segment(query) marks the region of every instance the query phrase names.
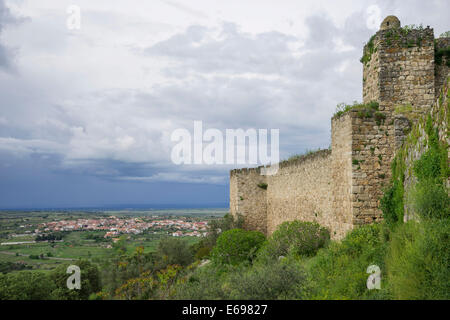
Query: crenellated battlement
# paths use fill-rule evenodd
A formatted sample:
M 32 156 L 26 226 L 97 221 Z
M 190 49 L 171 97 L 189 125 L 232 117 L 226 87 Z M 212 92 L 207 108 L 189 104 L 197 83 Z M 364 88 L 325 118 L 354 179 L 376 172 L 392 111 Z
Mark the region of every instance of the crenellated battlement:
M 331 154 L 331 149 L 322 149 L 324 150 L 319 149 L 319 150 L 312 152 L 308 152 L 307 154 L 301 155 L 293 159 L 284 160 L 278 163 L 279 168 L 284 168 L 294 166 L 300 166 L 303 162 L 321 157 L 325 157 Z M 230 176 L 244 173 L 256 173 L 260 174 L 263 168 L 267 168 L 270 166 L 258 166 L 260 167 L 245 168 L 241 168 L 230 170 Z

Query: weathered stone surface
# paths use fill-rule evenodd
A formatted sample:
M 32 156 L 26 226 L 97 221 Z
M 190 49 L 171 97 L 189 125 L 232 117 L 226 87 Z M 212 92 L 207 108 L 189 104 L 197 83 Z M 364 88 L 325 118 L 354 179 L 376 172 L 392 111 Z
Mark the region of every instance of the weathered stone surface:
M 380 29 L 383 30 L 395 28 L 399 28 L 401 25 L 400 21 L 396 16 L 392 16 L 392 15 L 386 17 L 381 24 Z

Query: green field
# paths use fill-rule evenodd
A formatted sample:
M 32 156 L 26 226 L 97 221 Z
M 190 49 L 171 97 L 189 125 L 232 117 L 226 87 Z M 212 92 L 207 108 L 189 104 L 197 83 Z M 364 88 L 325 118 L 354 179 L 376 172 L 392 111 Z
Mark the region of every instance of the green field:
M 105 231 L 74 231 L 72 232 L 65 232 L 62 241 L 4 245 L 0 245 L 0 262 L 21 262 L 37 270 L 50 270 L 63 263 L 82 258 L 97 263 L 104 262 L 116 255 L 112 238 L 104 238 Z M 83 218 L 92 218 L 107 217 L 112 215 L 120 217 L 150 217 L 155 216 L 167 218 L 172 217 L 202 218 L 207 220 L 221 217 L 227 212 L 219 209 L 197 209 L 199 210 L 191 209 L 187 210 L 172 210 L 120 211 L 90 212 L 30 212 L 0 211 L 0 243 L 31 241 L 35 241 L 35 236 L 26 233 L 32 233 L 38 224 L 45 222 Z M 136 251 L 136 247 L 143 246 L 146 253 L 155 251 L 161 239 L 169 236 L 167 230 L 148 231 L 135 235 L 125 235 L 127 239 L 125 244 L 127 253 L 131 254 Z M 196 243 L 201 238 L 193 237 L 183 237 L 190 244 Z
M 99 242 L 84 239 L 86 235 L 93 232 L 72 232 L 67 235 L 62 242 L 57 242 L 51 243 L 45 242 L 29 244 L 12 245 L 0 246 L 0 261 L 7 262 L 5 261 L 15 262 L 22 261 L 29 265 L 33 266 L 33 269 L 52 269 L 58 265 L 68 261 L 62 260 L 56 260 L 56 258 L 72 259 L 75 260 L 82 258 L 97 262 L 113 257 L 115 253 L 113 248 L 106 247 L 112 244 L 111 241 Z M 135 252 L 137 247 L 142 246 L 145 253 L 155 251 L 160 239 L 168 236 L 165 234 L 153 234 L 145 235 L 131 236 L 126 242 L 127 253 L 131 253 Z M 192 237 L 183 237 L 191 244 L 197 242 L 200 238 Z M 43 255 L 44 259 L 33 259 L 29 257 L 30 255 L 39 256 Z

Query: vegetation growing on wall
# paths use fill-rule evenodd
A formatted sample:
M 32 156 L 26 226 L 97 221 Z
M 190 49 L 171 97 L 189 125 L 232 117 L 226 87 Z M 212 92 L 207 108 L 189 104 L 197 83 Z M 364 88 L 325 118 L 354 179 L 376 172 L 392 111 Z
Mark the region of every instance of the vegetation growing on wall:
M 372 101 L 366 104 L 355 101 L 353 104 L 348 104 L 342 103 L 338 104 L 336 108 L 336 112 L 334 113 L 333 118 L 338 118 L 349 111 L 354 110 L 358 110 L 358 116 L 362 118 L 370 118 L 375 117 L 377 121 L 381 121 L 385 119 L 385 115 L 378 111 L 379 103 L 375 101 Z
M 422 31 L 424 29 L 422 24 L 418 25 L 410 24 L 412 25 L 407 25 L 400 28 L 390 29 L 385 33 L 385 40 L 387 45 L 390 46 L 393 40 L 397 41 L 403 38 L 403 40 L 401 43 L 402 47 L 409 48 L 422 45 L 422 38 L 418 37 L 414 41 L 405 39 L 411 31 L 416 30 Z M 375 46 L 374 42 L 376 34 L 369 38 L 369 41 L 364 48 L 364 54 L 359 61 L 366 66 L 372 58 L 372 56 L 379 48 Z
M 402 115 L 409 119 L 410 120 L 417 120 L 420 116 L 420 114 L 419 113 L 415 113 L 411 103 L 406 103 L 408 104 L 399 105 L 395 106 L 394 110 L 394 114 L 397 115 Z
M 414 208 L 422 219 L 437 218 L 446 218 L 450 216 L 449 200 L 448 193 L 445 183 L 450 174 L 450 171 L 447 160 L 447 144 L 439 141 L 439 136 L 438 129 L 433 126 L 431 115 L 428 115 L 425 128 L 428 138 L 428 150 L 422 155 L 420 159 L 415 162 L 413 169 L 418 181 L 415 186 L 412 198 Z
M 446 59 L 446 66 L 449 67 L 450 67 L 450 46 L 445 47 L 437 49 L 435 45 L 435 63 L 439 65 L 442 65 L 443 63 L 443 57 L 447 58 Z
M 408 114 L 412 112 L 413 110 L 412 106 L 409 102 L 408 104 L 400 105 L 396 106 L 394 110 L 394 113 L 397 114 Z
M 373 35 L 369 40 L 369 41 L 366 46 L 364 52 L 364 54 L 360 60 L 361 63 L 366 64 L 370 61 L 373 53 L 377 51 L 377 47 L 375 47 L 374 42 L 376 35 Z
M 420 31 L 424 30 L 423 24 L 416 25 L 414 24 L 409 24 L 411 25 L 406 25 L 398 29 L 403 35 L 407 36 L 411 31 L 416 30 L 420 30 Z M 394 30 L 396 29 L 391 29 Z
M 380 201 L 380 207 L 383 212 L 383 217 L 387 224 L 387 225 L 392 227 L 403 220 L 404 212 L 404 204 L 403 200 L 404 196 L 404 182 L 405 176 L 404 174 L 406 166 L 404 157 L 405 157 L 403 150 L 400 150 L 395 157 L 391 164 L 391 168 L 392 174 L 390 186 L 388 187 Z
M 257 186 L 262 189 L 267 190 L 268 184 L 266 183 L 259 183 Z
M 406 48 L 410 48 L 416 46 L 422 46 L 422 39 L 419 35 L 415 41 L 406 39 L 409 33 L 414 30 L 423 31 L 424 29 L 423 24 L 417 25 L 412 24 L 410 25 L 406 25 L 400 28 L 395 28 L 387 30 L 384 35 L 386 43 L 389 47 L 391 45 L 393 40 L 397 41 L 403 39 L 401 46 Z M 365 47 L 364 53 L 360 60 L 360 62 L 366 65 L 370 62 L 373 54 L 379 49 L 375 46 L 374 42 L 376 35 L 375 33 L 369 40 Z
M 418 25 L 412 24 L 410 25 L 406 25 L 400 28 L 388 30 L 385 35 L 385 39 L 388 46 L 390 46 L 393 40 L 397 41 L 402 40 L 400 44 L 403 48 L 409 48 L 417 46 L 420 47 L 422 44 L 422 40 L 423 40 L 421 36 L 419 36 L 415 39 L 407 39 L 408 34 L 414 31 L 423 31 L 424 29 L 422 24 Z
M 310 149 L 312 150 L 307 149 L 305 152 L 297 154 L 295 154 L 291 156 L 286 160 L 289 161 L 296 161 L 302 159 L 315 153 L 324 150 L 320 148 L 316 148 L 318 149 Z
M 389 226 L 393 227 L 403 221 L 404 213 L 404 201 L 408 200 L 410 205 L 422 220 L 430 218 L 443 218 L 449 216 L 449 201 L 446 183 L 450 173 L 448 162 L 448 145 L 445 140 L 439 140 L 438 124 L 442 124 L 449 119 L 443 119 L 445 113 L 449 114 L 449 104 L 448 97 L 449 91 L 442 90 L 438 102 L 438 110 L 434 115 L 428 114 L 420 119 L 417 124 L 413 127 L 403 146 L 397 153 L 391 165 L 392 175 L 390 185 L 385 192 L 380 202 L 384 218 L 386 222 Z M 408 169 L 406 166 L 407 157 L 410 153 L 411 148 L 420 148 L 418 143 L 421 136 L 424 138 L 423 144 L 426 151 L 422 153 L 421 157 L 417 160 Z M 413 175 L 417 179 L 417 183 L 413 187 L 408 199 L 405 199 L 404 183 L 406 174 Z M 444 105 L 445 94 L 447 94 L 447 103 Z

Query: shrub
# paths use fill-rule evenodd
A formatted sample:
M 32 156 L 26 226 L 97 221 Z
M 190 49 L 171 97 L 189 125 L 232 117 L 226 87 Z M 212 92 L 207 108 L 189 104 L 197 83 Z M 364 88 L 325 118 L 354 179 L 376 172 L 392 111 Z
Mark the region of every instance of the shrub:
M 432 218 L 438 219 L 450 217 L 450 200 L 446 188 L 443 184 L 436 184 L 429 180 L 423 181 L 417 184 L 412 193 L 411 199 L 414 210 L 418 213 L 420 217 L 427 219 Z
M 191 300 L 203 300 L 226 299 L 228 298 L 223 289 L 223 284 L 227 274 L 222 271 L 223 266 L 218 266 L 213 264 L 209 264 L 206 266 L 197 268 L 185 281 L 178 284 L 175 289 L 174 299 Z
M 426 122 L 425 129 L 428 135 L 428 140 L 429 148 L 418 160 L 414 162 L 413 169 L 418 181 L 415 187 L 412 198 L 413 206 L 421 218 L 444 218 L 450 216 L 450 201 L 448 195 L 448 190 L 444 184 L 449 176 L 450 171 L 448 165 L 448 157 L 447 146 L 443 143 L 439 141 L 439 135 L 436 128 L 433 127 L 432 118 L 428 115 Z
M 240 214 L 236 219 L 230 214 L 226 214 L 222 219 L 216 219 L 211 221 L 208 225 L 208 231 L 207 236 L 198 243 L 198 248 L 196 251 L 201 247 L 206 246 L 211 249 L 215 246 L 217 239 L 222 232 L 233 229 L 240 229 L 243 227 L 244 219 Z
M 114 298 L 116 295 L 116 290 L 119 288 L 129 280 L 132 279 L 142 278 L 144 273 L 149 272 L 154 272 L 165 267 L 164 262 L 157 259 L 155 252 L 145 253 L 143 251 L 143 247 L 137 247 L 133 255 L 121 256 L 115 256 L 114 258 L 102 261 L 101 267 L 102 279 L 102 292 L 105 297 Z
M 379 107 L 379 103 L 375 101 L 372 101 L 366 104 L 362 103 L 358 103 L 357 101 L 354 101 L 354 103 L 350 105 L 350 104 L 341 103 L 337 105 L 336 110 L 336 111 L 333 116 L 333 118 L 338 118 L 344 114 L 345 113 L 351 110 L 358 110 L 358 116 L 362 118 L 369 118 L 373 117 L 374 113 L 374 112 L 378 111 Z
M 382 299 L 389 297 L 389 293 L 384 277 L 385 272 L 384 265 L 384 259 L 387 245 L 384 238 L 383 225 L 379 224 L 372 224 L 360 227 L 349 233 L 340 243 L 334 242 L 327 248 L 319 250 L 318 254 L 307 262 L 306 266 L 310 277 L 310 284 L 312 288 L 312 296 L 316 299 L 367 299 L 371 298 Z M 366 272 L 369 265 L 375 265 L 379 266 L 382 272 L 382 290 L 368 290 L 366 284 L 369 275 Z
M 442 220 L 433 220 L 420 223 L 411 221 L 399 227 L 392 236 L 392 240 L 387 257 L 386 262 L 390 284 L 392 288 L 393 298 L 398 299 L 450 299 L 450 271 L 449 267 L 450 255 L 450 219 L 444 219 Z
M 257 251 L 265 241 L 265 237 L 261 232 L 255 231 L 247 231 L 240 229 L 233 229 L 224 232 L 220 235 L 212 252 L 212 260 L 217 263 L 222 264 L 227 264 L 236 265 L 246 261 L 251 262 L 255 256 Z
M 225 286 L 229 291 L 229 298 L 243 300 L 264 300 L 287 299 L 302 299 L 307 298 L 306 275 L 301 266 L 296 261 L 283 261 L 288 259 L 284 259 L 281 261 L 274 260 L 267 264 L 259 264 L 254 266 L 243 272 L 234 272 L 230 277 L 229 283 Z
M 55 288 L 55 284 L 50 280 L 49 276 L 40 272 L 26 271 L 20 271 L 6 274 L 4 275 L 0 273 L 0 300 L 43 300 L 52 299 L 52 292 Z
M 99 271 L 97 266 L 86 260 L 79 260 L 74 263 L 80 268 L 81 273 L 80 277 L 81 283 L 81 290 L 71 290 L 67 288 L 67 280 L 69 276 L 66 271 L 67 271 L 68 264 L 64 264 L 51 271 L 50 278 L 57 288 L 52 293 L 53 299 L 64 300 L 87 300 L 92 293 L 95 293 L 101 290 L 100 277 Z
M 195 254 L 195 258 L 198 260 L 201 260 L 209 256 L 211 249 L 208 247 L 200 247 Z
M 163 269 L 169 265 L 175 265 L 186 266 L 193 262 L 194 258 L 192 252 L 189 247 L 188 243 L 184 240 L 171 237 L 163 238 L 159 243 L 156 251 L 157 263 L 157 269 Z
M 382 198 L 380 200 L 380 208 L 383 212 L 383 217 L 389 227 L 392 228 L 399 223 L 403 221 L 404 213 L 404 203 L 403 199 L 404 195 L 404 185 L 406 165 L 404 160 L 405 154 L 405 150 L 400 149 L 391 164 L 392 175 L 390 185 L 384 193 Z
M 298 256 L 312 256 L 321 248 L 327 245 L 330 239 L 330 235 L 328 230 L 317 223 L 297 221 L 283 222 L 269 239 L 264 248 L 263 252 L 271 258 L 277 258 L 281 256 L 286 256 L 290 254 Z
M 0 273 L 8 273 L 14 271 L 28 269 L 32 269 L 32 267 L 33 266 L 27 265 L 24 263 L 18 262 L 14 262 L 6 261 L 4 262 L 0 261 Z
M 422 155 L 420 159 L 415 162 L 413 167 L 415 175 L 416 175 L 419 181 L 432 179 L 437 182 L 441 182 L 440 178 L 446 175 L 447 157 L 447 152 L 443 147 L 442 150 L 438 149 L 431 148 Z
M 393 227 L 398 223 L 403 221 L 404 210 L 403 203 L 403 198 L 404 192 L 403 181 L 396 180 L 384 193 L 382 198 L 380 200 L 380 207 L 383 213 L 383 217 L 385 221 L 388 226 Z

